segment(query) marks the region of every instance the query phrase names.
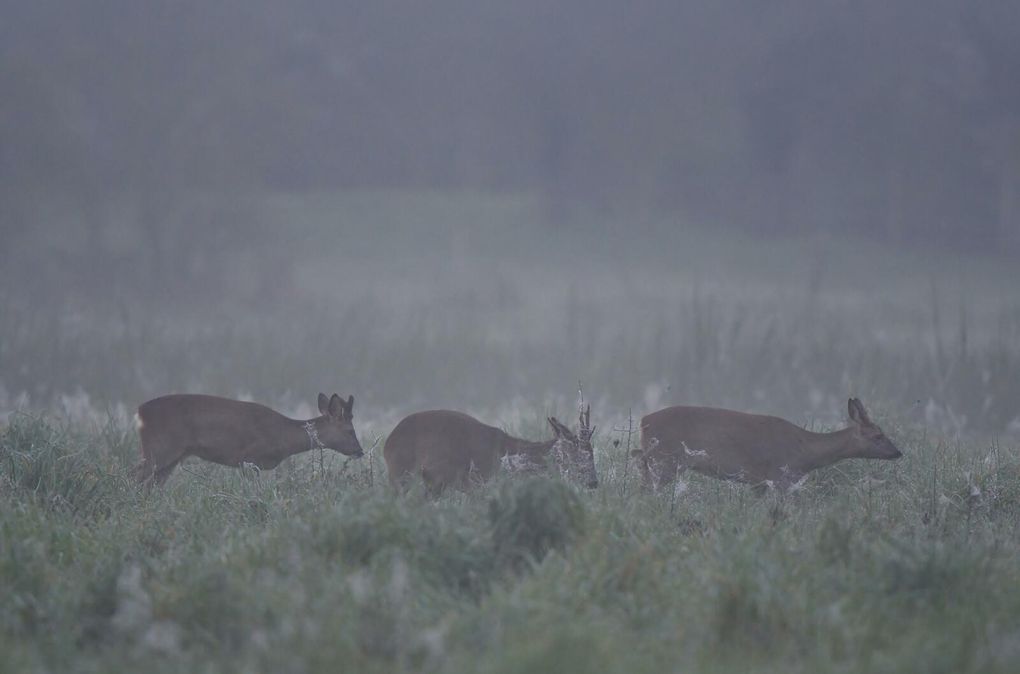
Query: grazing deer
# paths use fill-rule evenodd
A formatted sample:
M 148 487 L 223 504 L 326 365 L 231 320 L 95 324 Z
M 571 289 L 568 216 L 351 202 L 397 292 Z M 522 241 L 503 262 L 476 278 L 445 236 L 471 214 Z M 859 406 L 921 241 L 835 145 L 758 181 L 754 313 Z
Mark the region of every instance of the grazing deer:
M 411 478 L 421 475 L 430 494 L 437 494 L 448 486 L 464 489 L 474 482 L 486 482 L 500 469 L 516 472 L 530 472 L 544 470 L 550 459 L 563 476 L 592 488 L 597 486 L 592 443 L 593 429 L 590 425 L 590 405 L 580 416 L 580 428 L 577 436 L 554 417 L 546 418 L 556 436 L 550 440 L 536 442 L 516 438 L 495 427 L 487 425 L 466 414 L 447 410 L 424 411 L 409 415 L 399 422 L 387 439 L 383 451 L 391 484 L 398 489 L 404 487 Z
M 808 431 L 780 418 L 712 408 L 675 406 L 646 415 L 641 422 L 641 448 L 631 453 L 639 458 L 645 486 L 657 489 L 672 482 L 687 469 L 718 478 L 749 483 L 761 494 L 771 485 L 784 491 L 799 484 L 809 472 L 849 458 L 896 459 L 903 455 L 869 417 L 858 398 L 848 400 L 849 428 L 829 433 L 817 433 Z
M 236 467 L 249 462 L 263 469 L 273 469 L 291 455 L 314 449 L 331 448 L 347 456 L 358 457 L 364 455 L 352 424 L 353 395 L 345 401 L 334 393 L 330 399 L 319 392 L 318 407 L 323 416 L 304 421 L 288 418 L 263 405 L 207 395 L 181 394 L 163 396 L 146 402 L 138 408 L 136 419 L 141 441 L 142 462 L 134 469 L 137 481 L 162 484 L 179 462 L 189 455 L 219 464 Z

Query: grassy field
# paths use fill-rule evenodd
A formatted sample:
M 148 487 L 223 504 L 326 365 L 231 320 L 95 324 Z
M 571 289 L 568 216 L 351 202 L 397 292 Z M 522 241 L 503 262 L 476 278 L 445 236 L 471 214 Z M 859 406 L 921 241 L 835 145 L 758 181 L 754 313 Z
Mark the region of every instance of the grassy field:
M 669 220 L 641 224 L 643 236 L 635 236 L 628 222 L 597 214 L 583 225 L 542 225 L 533 202 L 513 197 L 390 193 L 265 198 L 248 207 L 262 224 L 176 246 L 167 264 L 181 268 L 159 293 L 151 289 L 152 262 L 143 245 L 111 225 L 109 260 L 97 264 L 83 241 L 45 230 L 18 256 L 25 269 L 0 289 L 0 418 L 14 410 L 53 411 L 94 420 L 170 391 L 206 392 L 255 400 L 304 415 L 320 389 L 357 396 L 360 422 L 383 434 L 403 415 L 422 408 L 453 407 L 508 422 L 520 410 L 547 403 L 570 406 L 580 380 L 603 421 L 672 404 L 705 404 L 785 416 L 801 424 L 834 424 L 843 418 L 847 396 L 856 395 L 903 421 L 941 432 L 1020 437 L 1020 269 L 1008 256 L 978 255 L 936 249 L 906 248 L 823 234 L 799 239 L 753 238 Z
M 679 672 L 1016 672 L 1020 665 L 1020 277 L 1009 260 L 822 236 L 798 240 L 739 238 L 674 222 L 645 224 L 643 239 L 605 214 L 590 227 L 545 227 L 529 201 L 500 196 L 360 194 L 270 198 L 241 210 L 260 214 L 261 225 L 174 249 L 181 274 L 162 292 L 153 289 L 143 244 L 113 227 L 105 265 L 76 252 L 104 250 L 53 229 L 26 241 L 0 295 L 0 671 Z M 756 497 L 746 488 L 694 476 L 672 493 L 641 493 L 636 466 L 627 461 L 628 419 L 670 404 L 708 404 L 783 416 L 817 430 L 841 424 L 849 395 L 857 395 L 906 456 L 896 463 L 847 462 L 816 473 L 795 495 Z M 359 462 L 303 454 L 262 475 L 187 461 L 158 492 L 141 492 L 127 478 L 139 452 L 130 417 L 138 403 L 166 392 L 204 392 L 259 400 L 295 417 L 310 417 L 318 390 L 356 396 L 355 425 L 369 456 Z M 581 492 L 550 477 L 504 482 L 431 501 L 418 492 L 398 497 L 386 485 L 380 446 L 398 419 L 414 410 L 443 407 L 465 410 L 526 437 L 546 437 L 545 414 L 573 419 L 579 381 L 593 409 L 600 488 Z
M 674 493 L 642 494 L 634 467 L 608 433 L 596 450 L 601 487 L 580 493 L 550 477 L 504 482 L 430 502 L 417 492 L 398 498 L 387 488 L 379 449 L 364 460 L 344 466 L 340 457 L 299 456 L 270 473 L 230 470 L 203 463 L 184 464 L 161 492 L 139 492 L 127 478 L 137 450 L 134 434 L 115 422 L 89 428 L 15 414 L 0 441 L 0 671 L 198 671 L 529 672 L 536 671 L 1015 672 L 1020 664 L 1020 456 L 1015 447 L 951 443 L 884 421 L 907 456 L 897 464 L 848 462 L 813 475 L 804 489 L 786 498 L 755 498 L 747 488 L 695 477 Z M 514 430 L 532 437 L 545 434 L 533 420 Z

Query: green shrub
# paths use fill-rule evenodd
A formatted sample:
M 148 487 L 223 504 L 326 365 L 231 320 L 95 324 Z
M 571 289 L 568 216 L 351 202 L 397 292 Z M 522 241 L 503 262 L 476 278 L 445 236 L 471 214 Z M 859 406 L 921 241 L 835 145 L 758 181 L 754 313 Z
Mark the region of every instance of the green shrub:
M 561 482 L 542 477 L 535 477 L 521 481 L 507 481 L 500 488 L 498 494 L 489 501 L 489 516 L 492 529 L 492 540 L 498 558 L 515 566 L 527 560 L 541 561 L 550 550 L 562 549 L 582 533 L 585 525 L 585 510 L 577 494 L 570 488 Z

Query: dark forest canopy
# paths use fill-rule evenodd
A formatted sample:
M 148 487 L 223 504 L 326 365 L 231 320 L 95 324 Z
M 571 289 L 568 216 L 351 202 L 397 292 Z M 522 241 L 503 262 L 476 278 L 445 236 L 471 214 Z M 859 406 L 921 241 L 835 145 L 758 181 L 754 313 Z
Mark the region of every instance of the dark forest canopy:
M 560 217 L 569 217 L 568 204 L 582 203 L 622 215 L 633 209 L 681 213 L 703 222 L 784 232 L 849 227 L 889 240 L 910 241 L 920 237 L 985 246 L 1019 242 L 1020 231 L 1020 4 L 1014 0 L 886 2 L 715 0 L 710 2 L 571 0 L 392 2 L 264 1 L 73 1 L 0 2 L 0 231 L 5 236 L 34 224 L 41 200 L 102 220 L 110 202 L 193 191 L 309 191 L 372 188 L 507 191 L 540 194 Z

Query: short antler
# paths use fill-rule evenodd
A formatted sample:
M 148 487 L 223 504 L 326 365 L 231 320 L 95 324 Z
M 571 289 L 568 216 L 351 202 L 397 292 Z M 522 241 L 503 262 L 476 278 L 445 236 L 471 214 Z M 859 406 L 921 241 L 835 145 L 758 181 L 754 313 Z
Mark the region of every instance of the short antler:
M 589 439 L 594 435 L 594 428 L 591 427 L 590 422 L 590 403 L 579 413 L 579 422 L 581 435 Z

